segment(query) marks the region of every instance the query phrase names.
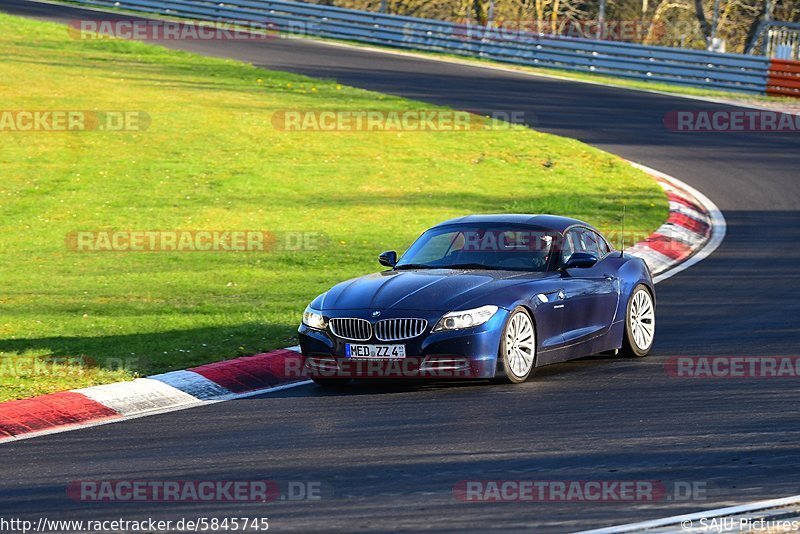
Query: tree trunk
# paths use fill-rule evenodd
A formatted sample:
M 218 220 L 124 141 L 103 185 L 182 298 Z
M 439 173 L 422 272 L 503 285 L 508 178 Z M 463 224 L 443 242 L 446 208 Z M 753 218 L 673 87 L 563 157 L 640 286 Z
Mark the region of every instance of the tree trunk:
M 711 26 L 707 20 L 704 12 L 704 8 L 702 0 L 695 0 L 695 6 L 696 16 L 699 22 L 701 30 L 706 40 L 710 39 L 711 35 Z
M 551 34 L 556 35 L 558 34 L 558 19 L 560 3 L 559 0 L 554 0 L 551 15 L 551 26 L 550 30 Z
M 473 0 L 473 10 L 476 20 L 479 25 L 484 26 L 487 24 L 487 16 L 483 4 L 482 0 Z
M 751 22 L 748 29 L 745 41 L 744 50 L 745 51 L 750 47 L 754 40 L 758 37 L 756 33 L 759 26 L 765 14 L 766 10 L 766 6 L 767 2 L 763 1 L 760 9 L 758 14 Z

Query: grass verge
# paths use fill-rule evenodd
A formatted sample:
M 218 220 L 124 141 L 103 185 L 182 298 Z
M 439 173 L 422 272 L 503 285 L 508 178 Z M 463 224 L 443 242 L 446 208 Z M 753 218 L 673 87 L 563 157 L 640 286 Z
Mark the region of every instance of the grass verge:
M 309 300 L 337 281 L 378 270 L 376 253 L 391 248 L 402 250 L 426 227 L 449 217 L 476 212 L 551 212 L 583 218 L 603 229 L 617 228 L 620 203 L 627 204 L 627 227 L 633 232 L 651 232 L 667 217 L 667 203 L 663 192 L 650 178 L 618 158 L 577 142 L 507 124 L 465 131 L 410 132 L 288 132 L 275 129 L 270 118 L 281 110 L 430 110 L 432 106 L 286 73 L 264 71 L 243 63 L 197 56 L 136 42 L 71 40 L 65 26 L 0 15 L 0 77 L 6 110 L 106 110 L 146 112 L 151 121 L 148 130 L 61 132 L 0 130 L 2 173 L 0 194 L 0 401 L 136 377 L 291 345 L 302 310 Z M 285 236 L 292 232 L 325 234 L 315 249 L 257 252 L 76 252 L 66 245 L 71 232 L 101 230 L 259 230 Z

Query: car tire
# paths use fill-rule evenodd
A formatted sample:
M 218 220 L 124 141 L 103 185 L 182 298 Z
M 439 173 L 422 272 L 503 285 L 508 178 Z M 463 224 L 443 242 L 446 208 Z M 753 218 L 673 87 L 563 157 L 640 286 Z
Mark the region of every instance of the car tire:
M 648 355 L 653 345 L 655 333 L 655 307 L 652 296 L 648 288 L 642 284 L 638 284 L 633 290 L 627 304 L 621 353 L 626 356 L 637 357 L 643 357 Z
M 322 387 L 329 388 L 339 388 L 343 387 L 347 385 L 351 382 L 351 378 L 339 378 L 317 377 L 310 378 L 318 385 Z
M 526 381 L 532 373 L 536 363 L 536 329 L 530 314 L 524 307 L 518 306 L 510 314 L 502 334 L 498 357 L 501 363 L 502 374 L 499 381 L 507 383 L 521 383 Z

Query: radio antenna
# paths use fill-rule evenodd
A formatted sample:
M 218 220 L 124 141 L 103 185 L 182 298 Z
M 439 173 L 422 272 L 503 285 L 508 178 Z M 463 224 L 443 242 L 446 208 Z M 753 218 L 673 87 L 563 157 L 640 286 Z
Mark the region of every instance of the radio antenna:
M 621 242 L 620 253 L 620 257 L 624 257 L 625 243 L 625 234 L 624 236 L 625 228 L 626 205 L 623 205 L 622 221 Z

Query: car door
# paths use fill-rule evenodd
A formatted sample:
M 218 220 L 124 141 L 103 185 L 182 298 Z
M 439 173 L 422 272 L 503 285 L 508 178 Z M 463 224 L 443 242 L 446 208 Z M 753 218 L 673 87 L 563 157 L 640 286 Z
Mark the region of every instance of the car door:
M 561 259 L 562 265 L 569 259 L 569 255 L 575 252 L 585 252 L 598 257 L 598 262 L 591 268 L 573 268 L 565 271 L 564 284 L 565 291 L 564 333 L 565 343 L 570 344 L 590 339 L 606 332 L 613 322 L 619 296 L 619 282 L 610 266 L 609 258 L 610 248 L 602 237 L 591 229 L 576 226 L 565 234 L 566 240 Z
M 536 293 L 531 297 L 530 306 L 534 310 L 539 347 L 540 351 L 550 351 L 564 344 L 564 339 L 564 290 L 560 280 L 556 279 L 544 287 L 541 283 L 537 285 Z M 543 354 L 539 363 L 547 363 L 548 357 Z

